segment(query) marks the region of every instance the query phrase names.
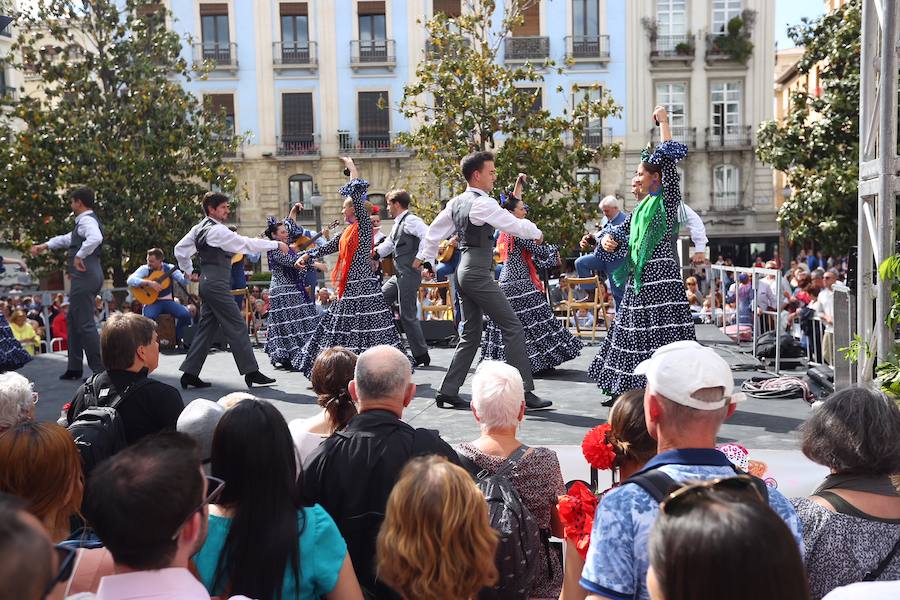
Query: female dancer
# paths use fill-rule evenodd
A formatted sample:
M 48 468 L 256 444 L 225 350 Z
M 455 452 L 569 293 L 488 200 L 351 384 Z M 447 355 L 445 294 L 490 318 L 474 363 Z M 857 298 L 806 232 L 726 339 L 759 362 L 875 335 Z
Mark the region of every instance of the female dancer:
M 522 239 L 501 232 L 497 244 L 503 264 L 499 279 L 500 287 L 523 326 L 527 352 L 533 374 L 546 374 L 553 371 L 555 367 L 578 356 L 583 346 L 581 340 L 575 337 L 556 319 L 543 292 L 543 284 L 538 276 L 536 266 L 552 266 L 558 264 L 559 256 L 557 248 L 548 244 L 537 245 L 533 240 Z M 501 331 L 492 320 L 488 319 L 485 334 L 482 339 L 482 360 L 506 361 Z M 519 219 L 525 218 L 528 209 L 521 199 L 513 195 L 505 200 L 502 206 Z
M 343 156 L 343 160 L 350 172 L 350 181 L 340 191 L 341 195 L 350 197 L 344 201 L 343 213 L 350 225 L 340 237 L 301 256 L 298 262 L 304 266 L 308 261 L 339 251 L 339 259 L 331 275 L 337 298 L 323 314 L 315 329 L 292 364 L 309 378 L 316 358 L 323 349 L 340 345 L 358 354 L 375 345 L 392 345 L 404 352 L 404 347 L 386 302 L 372 270 L 373 231 L 370 216 L 371 205 L 364 199 L 369 182 L 360 179 L 352 159 Z
M 272 274 L 271 286 L 269 292 L 270 308 L 268 314 L 269 325 L 265 349 L 273 366 L 293 369 L 292 361 L 299 356 L 303 343 L 315 328 L 318 321 L 318 316 L 313 299 L 308 296 L 305 284 L 306 275 L 309 267 L 296 265 L 299 255 L 291 248 L 287 254 L 277 250 L 270 250 L 267 254 L 269 268 Z M 280 223 L 273 217 L 268 217 L 265 235 L 270 239 L 288 243 L 292 234 L 297 234 L 298 227 L 290 216 Z
M 637 171 L 642 194 L 647 194 L 626 221 L 603 237 L 595 252 L 606 260 L 625 258 L 620 268 L 612 274 L 617 282 L 627 283 L 622 305 L 613 325 L 587 373 L 610 398 L 604 405 L 609 407 L 617 396 L 630 389 L 646 387 L 646 377 L 632 374 L 636 365 L 651 356 L 658 347 L 675 341 L 695 339 L 694 325 L 684 291 L 680 269 L 675 258 L 672 240 L 677 234 L 681 201 L 676 163 L 687 155 L 687 147 L 672 140 L 666 109 L 658 105 L 652 115 L 660 125 L 662 142 L 651 155 L 646 150 Z

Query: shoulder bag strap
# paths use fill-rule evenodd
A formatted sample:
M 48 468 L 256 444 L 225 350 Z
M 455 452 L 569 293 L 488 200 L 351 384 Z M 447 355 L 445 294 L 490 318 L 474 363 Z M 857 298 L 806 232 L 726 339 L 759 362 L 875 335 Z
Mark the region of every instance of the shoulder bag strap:
M 661 502 L 679 485 L 676 481 L 666 474 L 658 469 L 654 469 L 633 476 L 621 483 L 626 484 L 631 483 L 639 486 L 652 496 L 657 503 Z
M 132 383 L 126 388 L 114 401 L 107 405 L 111 408 L 117 409 L 125 399 L 131 395 L 136 391 L 149 384 L 150 382 L 150 378 L 145 378 Z
M 898 538 L 890 552 L 885 556 L 875 568 L 875 569 L 866 573 L 862 580 L 868 582 L 877 580 L 892 561 L 900 549 L 900 536 Z
M 515 468 L 529 448 L 529 446 L 522 444 L 508 456 L 505 462 L 498 469 L 494 474 L 500 476 L 506 476 Z

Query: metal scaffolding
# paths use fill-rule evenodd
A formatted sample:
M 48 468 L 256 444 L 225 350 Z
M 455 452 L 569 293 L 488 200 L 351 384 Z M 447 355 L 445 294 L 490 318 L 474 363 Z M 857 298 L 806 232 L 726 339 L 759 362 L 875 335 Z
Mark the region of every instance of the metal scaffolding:
M 860 105 L 860 142 L 858 205 L 858 259 L 857 266 L 856 331 L 874 350 L 878 361 L 884 360 L 893 350 L 893 333 L 884 322 L 890 307 L 890 281 L 879 281 L 877 265 L 894 253 L 896 237 L 895 231 L 896 203 L 900 188 L 900 160 L 898 156 L 898 54 L 900 50 L 900 26 L 897 0 L 863 0 Z M 855 381 L 868 383 L 873 377 L 871 361 L 859 360 Z

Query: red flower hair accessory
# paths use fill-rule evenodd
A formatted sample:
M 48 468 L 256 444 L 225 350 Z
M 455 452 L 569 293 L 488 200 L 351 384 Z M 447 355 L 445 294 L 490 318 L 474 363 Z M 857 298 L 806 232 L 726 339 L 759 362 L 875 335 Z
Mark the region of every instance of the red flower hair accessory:
M 613 446 L 609 443 L 608 438 L 611 428 L 610 423 L 605 423 L 590 430 L 585 436 L 582 443 L 582 451 L 585 458 L 592 467 L 602 470 L 607 470 L 612 469 L 617 456 Z

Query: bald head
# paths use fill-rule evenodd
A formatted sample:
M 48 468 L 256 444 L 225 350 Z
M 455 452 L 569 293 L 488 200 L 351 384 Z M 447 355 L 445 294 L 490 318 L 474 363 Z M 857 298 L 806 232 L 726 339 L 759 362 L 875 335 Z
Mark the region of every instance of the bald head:
M 369 349 L 360 354 L 356 364 L 353 383 L 361 410 L 365 409 L 367 403 L 394 404 L 401 410 L 408 402 L 407 398 L 411 384 L 411 369 L 410 362 L 406 355 L 393 346 L 381 345 Z

